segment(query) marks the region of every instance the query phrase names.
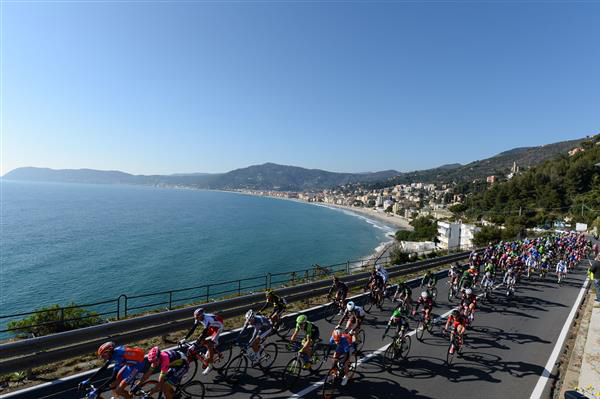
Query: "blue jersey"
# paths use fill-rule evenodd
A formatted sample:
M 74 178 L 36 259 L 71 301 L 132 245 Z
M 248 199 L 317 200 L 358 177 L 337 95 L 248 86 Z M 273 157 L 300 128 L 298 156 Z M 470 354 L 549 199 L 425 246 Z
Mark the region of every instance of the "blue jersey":
M 126 365 L 135 367 L 141 370 L 144 366 L 144 350 L 140 348 L 124 346 L 120 346 L 115 348 L 111 357 L 110 362 L 112 362 L 118 367 L 124 366 Z
M 336 346 L 336 352 L 339 353 L 349 353 L 352 347 L 351 340 L 351 339 L 347 334 L 343 334 L 341 335 L 339 343 L 336 343 L 332 336 L 329 342 L 330 346 Z

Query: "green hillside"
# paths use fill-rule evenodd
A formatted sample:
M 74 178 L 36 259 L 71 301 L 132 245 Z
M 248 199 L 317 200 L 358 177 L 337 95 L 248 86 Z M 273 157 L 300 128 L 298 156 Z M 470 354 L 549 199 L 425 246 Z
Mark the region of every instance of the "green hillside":
M 467 195 L 465 216 L 476 219 L 485 219 L 497 223 L 504 223 L 515 226 L 530 227 L 549 225 L 556 220 L 566 217 L 572 218 L 574 222 L 582 222 L 590 224 L 595 221 L 600 223 L 600 150 L 600 134 L 582 142 L 580 147 L 585 150 L 572 156 L 564 153 L 554 159 L 546 161 L 520 174 L 505 182 L 495 184 L 485 190 Z

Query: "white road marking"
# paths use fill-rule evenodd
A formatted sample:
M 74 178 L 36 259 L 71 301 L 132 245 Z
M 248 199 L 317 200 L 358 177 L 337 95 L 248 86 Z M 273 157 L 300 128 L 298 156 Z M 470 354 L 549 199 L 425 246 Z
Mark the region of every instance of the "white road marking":
M 537 399 L 541 398 L 546 385 L 563 346 L 564 342 L 571 327 L 573 320 L 587 288 L 589 282 L 589 278 L 586 279 L 573 306 L 565 324 L 562 329 L 555 346 L 545 366 L 544 370 L 537 383 L 529 399 Z

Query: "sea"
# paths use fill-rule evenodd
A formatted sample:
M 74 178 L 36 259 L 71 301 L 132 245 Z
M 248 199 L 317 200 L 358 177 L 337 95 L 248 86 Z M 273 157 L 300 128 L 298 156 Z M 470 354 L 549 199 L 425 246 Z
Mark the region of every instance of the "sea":
M 388 241 L 395 229 L 352 213 L 301 202 L 226 192 L 137 186 L 26 182 L 2 180 L 0 186 L 0 317 L 34 310 L 47 305 L 88 304 L 117 299 L 121 294 L 128 297 L 258 276 L 255 282 L 262 284 L 261 276 L 310 268 L 314 264 L 326 265 L 367 258 Z M 100 304 L 93 310 L 100 311 L 114 308 L 113 304 Z M 0 318 L 0 330 L 6 328 L 7 318 Z M 164 297 L 154 299 L 160 304 Z

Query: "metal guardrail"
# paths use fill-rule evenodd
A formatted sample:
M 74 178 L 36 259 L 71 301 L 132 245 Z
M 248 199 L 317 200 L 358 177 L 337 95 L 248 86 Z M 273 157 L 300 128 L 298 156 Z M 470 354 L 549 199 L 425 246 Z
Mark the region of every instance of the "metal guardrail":
M 75 391 L 78 383 L 90 377 L 97 369 L 84 372 L 77 375 L 68 377 L 10 393 L 4 395 L 0 395 L 0 399 L 37 399 L 41 397 L 48 398 L 62 398 L 64 394 L 71 391 Z M 306 315 L 309 319 L 313 320 L 320 317 L 320 315 L 326 308 L 327 304 L 319 305 L 312 308 L 288 314 L 283 317 L 284 323 L 294 323 L 297 315 L 301 313 Z M 395 266 L 396 270 L 388 267 L 390 278 L 420 270 L 430 268 L 436 266 L 426 261 L 414 262 L 411 267 L 403 271 L 399 266 Z M 235 330 L 224 332 L 220 337 L 220 344 L 226 344 L 232 342 L 238 337 L 241 327 Z M 435 259 L 436 261 L 451 262 L 466 258 L 469 255 L 461 254 L 456 254 L 441 258 Z M 362 293 L 350 298 L 361 305 L 368 297 L 369 293 Z M 419 286 L 421 278 L 416 278 L 406 282 L 412 288 Z M 98 376 L 99 382 L 103 382 L 103 378 L 108 378 L 112 372 L 111 367 L 105 371 L 103 375 Z M 438 278 L 447 276 L 447 269 L 437 273 Z M 360 281 L 351 282 L 352 286 L 360 285 L 364 280 Z M 191 318 L 193 313 L 193 308 L 187 309 Z M 397 285 L 392 285 L 387 290 L 394 290 Z M 307 298 L 293 299 L 294 300 L 301 300 Z M 348 281 L 347 277 L 341 280 Z M 320 290 L 326 292 L 327 288 Z M 191 319 L 187 323 L 192 324 Z M 309 295 L 315 296 L 320 294 Z M 441 262 L 434 262 L 437 264 Z
M 0 370 L 6 373 L 28 369 L 78 356 L 95 351 L 100 344 L 110 339 L 119 345 L 190 328 L 193 322 L 192 317 L 195 306 L 181 309 L 153 314 L 131 319 L 118 321 L 56 334 L 23 340 L 0 345 Z M 249 309 L 265 303 L 263 292 L 202 305 L 209 312 L 219 312 L 225 319 L 242 315 Z M 307 299 L 327 293 L 331 284 L 328 279 L 315 282 L 302 284 L 275 290 L 278 294 L 284 296 L 290 303 Z M 411 273 L 467 258 L 470 252 L 456 254 L 387 268 L 390 278 Z M 360 286 L 369 278 L 369 271 L 340 278 L 351 287 Z

